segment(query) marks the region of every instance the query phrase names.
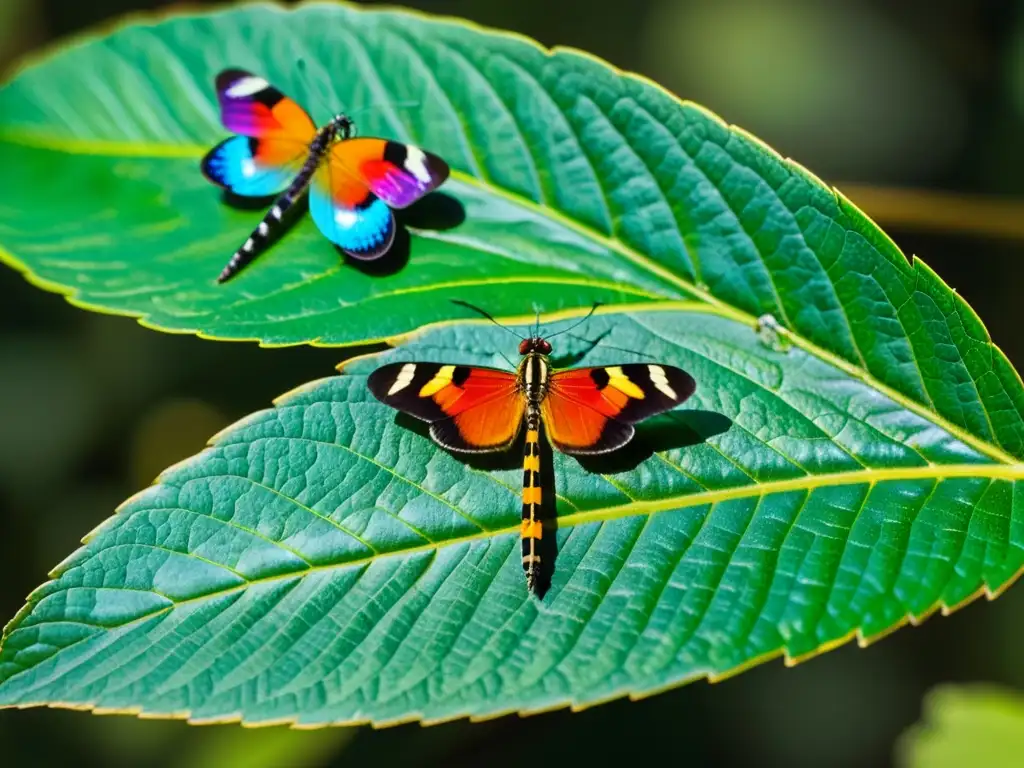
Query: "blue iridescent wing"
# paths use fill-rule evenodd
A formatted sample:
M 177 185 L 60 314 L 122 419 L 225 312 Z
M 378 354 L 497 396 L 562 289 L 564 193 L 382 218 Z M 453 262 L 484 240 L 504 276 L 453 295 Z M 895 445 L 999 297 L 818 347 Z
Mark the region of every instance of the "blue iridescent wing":
M 310 212 L 319 229 L 328 239 L 354 258 L 371 261 L 382 256 L 391 248 L 395 233 L 395 220 L 390 207 L 373 193 L 366 184 L 348 174 L 331 170 L 331 162 L 324 162 L 314 176 L 309 195 Z
M 270 196 L 282 192 L 291 182 L 301 169 L 308 155 L 308 147 L 301 143 L 288 140 L 273 140 L 236 136 L 223 141 L 211 150 L 204 158 L 201 165 L 202 172 L 211 181 L 238 195 L 256 197 Z

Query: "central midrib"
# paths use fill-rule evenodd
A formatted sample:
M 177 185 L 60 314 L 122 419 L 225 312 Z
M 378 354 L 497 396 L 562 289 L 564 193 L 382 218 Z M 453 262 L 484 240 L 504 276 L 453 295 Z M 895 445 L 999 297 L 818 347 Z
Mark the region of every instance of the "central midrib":
M 452 172 L 453 178 L 540 214 L 618 254 L 639 268 L 708 305 L 721 315 L 754 328 L 758 322 L 755 317 L 724 302 L 614 238 L 602 234 L 554 209 L 549 208 L 502 188 L 487 184 L 472 175 L 457 170 Z M 1015 464 L 1017 459 L 1000 448 L 976 436 L 900 392 L 880 382 L 868 371 L 782 327 L 777 332 L 795 346 L 863 382 L 917 415 L 939 427 L 993 460 L 1009 465 Z M 117 157 L 131 156 L 156 159 L 200 158 L 208 151 L 207 147 L 185 144 L 180 145 L 149 143 L 115 142 L 99 140 L 60 139 L 26 130 L 0 128 L 0 141 L 65 153 Z M 415 329 L 404 334 L 397 334 L 384 340 L 397 341 L 414 333 Z M 375 340 L 346 343 L 338 346 L 352 346 L 382 340 Z
M 1024 478 L 1024 464 L 973 464 L 943 465 L 929 464 L 924 466 L 889 469 L 869 469 L 850 472 L 803 476 L 753 485 L 720 489 L 650 501 L 642 501 L 559 516 L 557 522 L 559 529 L 615 520 L 638 515 L 650 515 L 716 504 L 732 500 L 796 491 L 812 491 L 820 487 L 835 487 L 907 480 L 942 480 L 958 478 L 979 478 L 1014 481 Z M 517 524 L 497 529 L 491 529 L 468 535 L 348 561 L 317 566 L 246 581 L 242 584 L 176 601 L 169 605 L 108 629 L 122 629 L 190 604 L 214 599 L 260 585 L 304 578 L 312 574 L 361 567 L 389 558 L 406 557 L 422 553 L 435 553 L 445 548 L 521 533 Z

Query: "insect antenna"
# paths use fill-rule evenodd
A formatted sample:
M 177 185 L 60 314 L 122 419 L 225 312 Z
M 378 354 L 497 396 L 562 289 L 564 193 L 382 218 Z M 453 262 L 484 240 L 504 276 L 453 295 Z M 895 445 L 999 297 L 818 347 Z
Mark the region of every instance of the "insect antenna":
M 489 320 L 496 325 L 521 340 L 524 340 L 524 338 L 507 327 L 495 319 L 491 314 L 480 308 L 465 301 L 452 299 L 451 302 L 459 306 L 461 306 L 471 310 L 479 314 Z
M 568 333 L 573 338 L 586 343 L 592 345 L 592 349 L 599 346 L 603 348 L 617 351 L 625 353 L 629 355 L 639 356 L 647 358 L 651 360 L 659 360 L 656 356 L 635 350 L 631 350 L 604 343 L 600 337 L 594 340 L 575 334 Z
M 595 301 L 587 315 L 569 327 L 545 337 L 549 339 L 562 334 L 567 333 L 573 330 L 590 319 L 590 318 L 601 304 L 600 302 L 596 302 Z
M 354 115 L 376 108 L 383 108 L 387 107 L 393 109 L 399 107 L 410 107 L 419 106 L 420 102 L 406 101 L 401 102 L 373 102 L 346 112 L 345 116 L 349 118 L 350 128 L 349 138 L 357 136 L 355 121 L 352 119 Z
M 317 81 L 315 91 L 313 85 L 313 78 L 311 77 L 304 58 L 299 56 L 296 63 L 297 68 L 302 74 L 307 86 L 307 91 L 314 96 L 319 107 L 325 111 L 328 117 L 333 117 L 337 110 L 334 104 L 334 99 L 329 99 L 323 88 L 322 81 Z
M 350 119 L 362 112 L 376 108 L 410 108 L 420 106 L 421 102 L 417 101 L 397 101 L 393 102 L 373 102 L 354 109 L 345 111 L 344 115 Z M 315 95 L 321 107 L 326 111 L 329 117 L 335 116 L 339 110 L 333 93 L 329 99 L 321 86 Z M 307 79 L 307 84 L 313 82 L 308 76 L 309 72 L 304 58 L 300 57 L 297 60 L 297 67 Z M 354 137 L 355 127 L 353 123 L 351 130 Z M 310 87 L 310 92 L 314 90 Z
M 420 106 L 421 102 L 413 101 L 397 101 L 393 102 L 374 102 L 362 106 L 348 112 L 349 117 L 364 111 L 375 108 L 382 108 L 386 107 L 397 108 L 415 107 Z

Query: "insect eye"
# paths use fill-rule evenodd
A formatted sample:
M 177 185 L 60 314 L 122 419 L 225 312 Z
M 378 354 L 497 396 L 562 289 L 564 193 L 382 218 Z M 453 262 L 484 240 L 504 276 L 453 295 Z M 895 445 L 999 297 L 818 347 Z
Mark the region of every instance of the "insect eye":
M 523 340 L 519 346 L 519 354 L 523 355 L 527 354 L 529 350 L 529 340 Z
M 552 350 L 552 346 L 548 341 L 544 340 L 540 340 L 538 345 L 540 350 L 543 354 L 549 354 Z

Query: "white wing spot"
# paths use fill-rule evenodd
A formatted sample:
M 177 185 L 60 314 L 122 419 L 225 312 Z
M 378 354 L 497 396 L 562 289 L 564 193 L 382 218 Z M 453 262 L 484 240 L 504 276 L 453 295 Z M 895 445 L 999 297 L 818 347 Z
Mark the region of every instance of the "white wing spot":
M 231 98 L 239 98 L 255 94 L 269 87 L 269 83 L 264 79 L 257 77 L 249 76 L 238 80 L 225 91 L 225 95 Z
M 407 146 L 406 151 L 405 167 L 416 179 L 425 184 L 429 184 L 431 180 L 431 175 L 426 166 L 426 154 L 421 150 L 412 146 Z
M 388 391 L 388 396 L 393 395 L 405 388 L 410 384 L 414 377 L 416 369 L 416 365 L 412 363 L 408 363 L 403 366 L 391 387 Z
M 282 216 L 282 211 L 279 206 L 275 205 L 271 210 L 271 214 L 274 218 L 279 220 Z
M 249 238 L 242 247 L 242 250 L 248 252 L 252 250 L 254 245 L 253 239 Z
M 337 209 L 335 215 L 335 220 L 338 226 L 345 228 L 349 228 L 355 225 L 359 219 L 359 215 L 354 211 L 341 209 Z
M 269 227 L 266 222 L 261 221 L 258 227 L 259 234 L 264 236 L 269 232 Z
M 657 389 L 673 400 L 677 399 L 677 394 L 673 388 L 669 384 L 666 373 L 661 366 L 653 365 L 648 365 L 650 379 Z

